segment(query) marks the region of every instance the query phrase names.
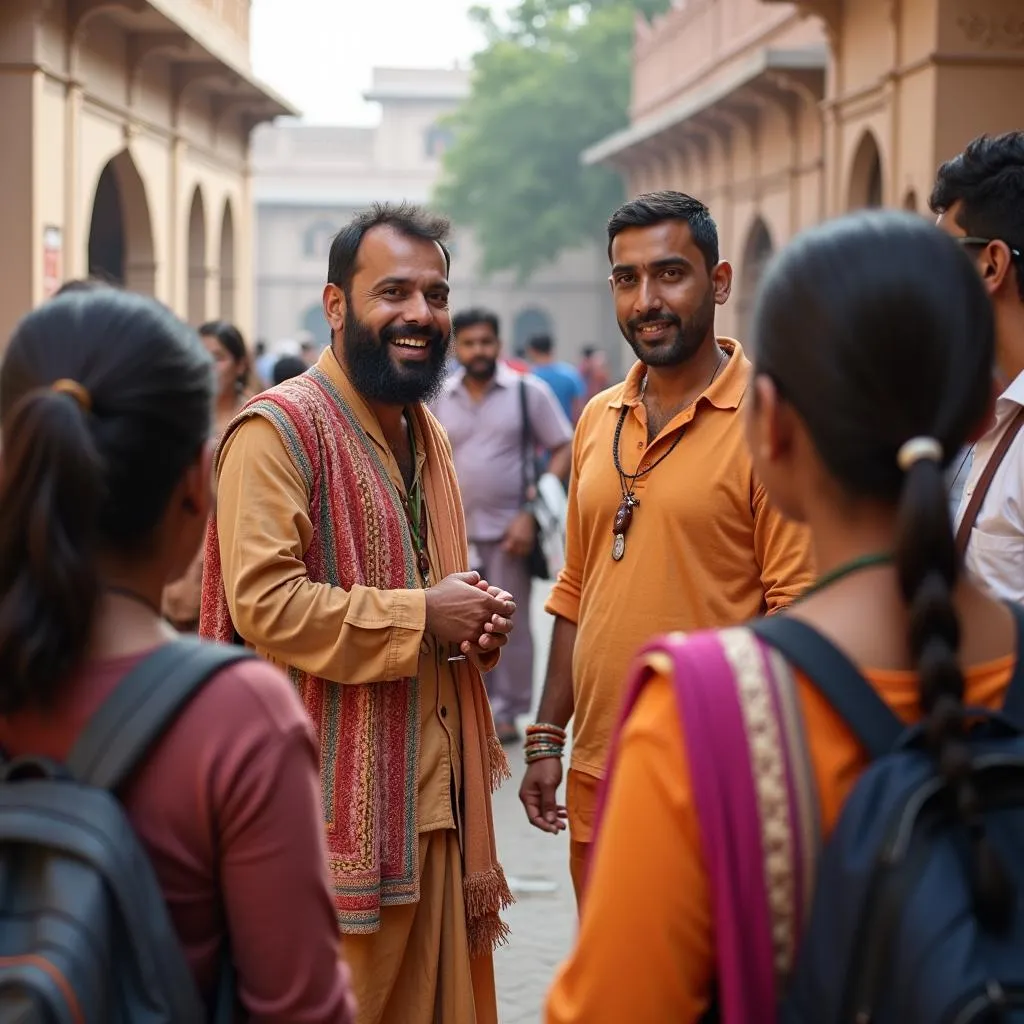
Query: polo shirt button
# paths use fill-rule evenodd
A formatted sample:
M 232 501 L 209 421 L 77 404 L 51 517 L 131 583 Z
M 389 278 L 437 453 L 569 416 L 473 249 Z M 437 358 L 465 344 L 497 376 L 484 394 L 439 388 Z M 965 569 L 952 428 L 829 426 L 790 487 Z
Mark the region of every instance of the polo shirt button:
M 448 713 L 446 706 L 442 705 L 440 709 L 440 713 L 442 718 L 446 718 Z

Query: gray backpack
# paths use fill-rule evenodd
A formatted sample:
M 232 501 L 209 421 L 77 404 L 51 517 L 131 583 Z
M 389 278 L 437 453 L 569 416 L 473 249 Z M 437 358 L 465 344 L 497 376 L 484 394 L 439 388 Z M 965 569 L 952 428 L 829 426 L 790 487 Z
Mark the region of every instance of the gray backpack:
M 64 766 L 40 757 L 0 758 L 0 1024 L 197 1024 L 210 1019 L 227 1024 L 234 1018 L 235 986 L 227 948 L 215 1006 L 204 1006 L 173 927 L 155 874 L 116 794 L 198 690 L 222 669 L 251 655 L 244 650 L 182 639 L 158 649 L 125 677 L 83 730 Z

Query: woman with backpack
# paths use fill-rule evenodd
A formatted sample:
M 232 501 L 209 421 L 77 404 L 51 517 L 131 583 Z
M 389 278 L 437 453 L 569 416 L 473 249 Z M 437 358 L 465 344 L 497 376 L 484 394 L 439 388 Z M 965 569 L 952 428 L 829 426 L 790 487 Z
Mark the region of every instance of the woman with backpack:
M 840 219 L 805 232 L 775 260 L 762 283 L 755 319 L 755 380 L 747 401 L 748 439 L 757 471 L 778 507 L 810 527 L 821 579 L 784 614 L 740 628 L 659 640 L 641 654 L 614 747 L 577 947 L 556 978 L 547 1006 L 548 1024 L 658 1024 L 863 1021 L 924 1024 L 1017 1019 L 1024 996 L 1019 913 L 1024 887 L 1024 750 L 1018 614 L 985 594 L 959 570 L 942 472 L 964 444 L 984 433 L 993 407 L 994 316 L 976 270 L 956 242 L 918 217 L 877 211 Z
M 326 870 L 316 754 L 311 724 L 286 677 L 243 651 L 179 639 L 160 614 L 163 587 L 190 563 L 204 534 L 211 503 L 212 360 L 196 334 L 165 308 L 149 299 L 108 288 L 64 294 L 28 314 L 15 330 L 0 369 L 1 460 L 0 465 L 0 1020 L 155 1020 L 192 1024 L 208 1019 L 310 1024 L 347 1024 L 354 1019 Z

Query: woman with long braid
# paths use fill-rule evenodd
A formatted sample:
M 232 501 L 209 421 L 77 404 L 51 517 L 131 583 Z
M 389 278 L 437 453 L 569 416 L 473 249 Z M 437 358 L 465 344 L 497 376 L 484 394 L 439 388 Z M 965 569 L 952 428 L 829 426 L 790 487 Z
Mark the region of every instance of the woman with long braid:
M 757 474 L 782 512 L 809 525 L 821 578 L 787 613 L 843 653 L 902 724 L 922 723 L 928 771 L 948 782 L 970 872 L 966 881 L 980 926 L 998 929 L 1016 903 L 1005 868 L 983 828 L 977 782 L 966 739 L 965 706 L 1000 709 L 1017 661 L 1016 623 L 1012 610 L 989 597 L 959 571 L 942 472 L 962 446 L 983 433 L 992 410 L 993 315 L 976 271 L 956 243 L 919 218 L 892 212 L 847 217 L 806 232 L 775 260 L 763 283 L 755 320 L 755 380 L 747 396 L 748 436 Z M 797 952 L 800 921 L 810 900 L 816 844 L 796 827 L 801 805 L 827 838 L 870 757 L 811 679 L 742 629 L 663 640 L 642 656 L 615 749 L 577 947 L 557 979 L 546 1010 L 548 1024 L 698 1022 L 716 1002 L 728 1024 L 773 1021 Z M 743 745 L 718 744 L 708 773 L 695 760 L 702 741 L 690 712 L 703 714 L 718 698 L 710 692 L 723 675 L 736 683 Z M 733 967 L 722 953 L 725 932 L 732 930 L 740 948 L 758 928 L 761 910 L 770 935 L 765 992 L 723 992 Z M 739 855 L 747 834 L 764 860 L 730 891 L 718 887 L 720 861 L 709 839 L 708 805 L 728 824 L 725 859 Z M 788 674 L 792 705 L 758 701 L 756 689 L 742 683 L 757 675 Z M 749 810 L 737 809 L 729 784 L 737 750 L 748 758 Z M 680 681 L 680 665 L 697 666 L 699 649 L 707 670 Z M 802 792 L 792 766 L 803 756 L 809 782 Z M 721 671 L 704 656 L 713 644 Z M 704 796 L 716 786 L 717 802 Z

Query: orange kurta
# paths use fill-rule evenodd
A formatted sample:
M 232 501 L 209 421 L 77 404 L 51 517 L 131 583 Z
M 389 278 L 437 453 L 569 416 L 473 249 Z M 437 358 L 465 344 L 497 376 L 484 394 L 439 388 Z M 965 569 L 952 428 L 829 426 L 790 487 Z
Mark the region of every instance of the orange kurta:
M 573 667 L 574 731 L 567 799 L 577 876 L 582 844 L 589 844 L 596 783 L 603 771 L 631 659 L 646 641 L 660 633 L 730 626 L 786 606 L 814 581 L 808 531 L 780 517 L 754 475 L 739 409 L 753 372 L 737 341 L 719 339 L 730 359 L 699 401 L 676 416 L 653 442 L 648 445 L 646 411 L 639 396 L 644 367 L 637 362 L 623 382 L 593 399 L 581 417 L 575 434 L 568 509 L 566 560 L 546 609 L 578 625 Z M 625 558 L 612 560 L 612 525 L 622 494 L 612 455 L 614 432 L 624 406 L 628 409 L 618 446 L 623 469 L 630 473 L 659 459 L 683 429 L 686 434 L 668 457 L 636 485 L 637 507 L 626 540 Z
M 715 970 L 711 902 L 681 725 L 670 679 L 656 671 L 626 724 L 599 840 L 593 853 L 577 948 L 558 973 L 547 1003 L 546 1024 L 599 1024 L 628 1021 L 632 1024 L 692 1024 L 708 1009 Z M 840 809 L 867 761 L 854 736 L 807 679 L 798 675 L 799 695 L 820 802 L 823 834 L 827 836 L 835 825 Z M 865 675 L 896 714 L 908 724 L 919 717 L 918 686 L 913 672 L 867 670 Z M 968 671 L 965 704 L 999 708 L 1015 665 L 1013 655 Z

